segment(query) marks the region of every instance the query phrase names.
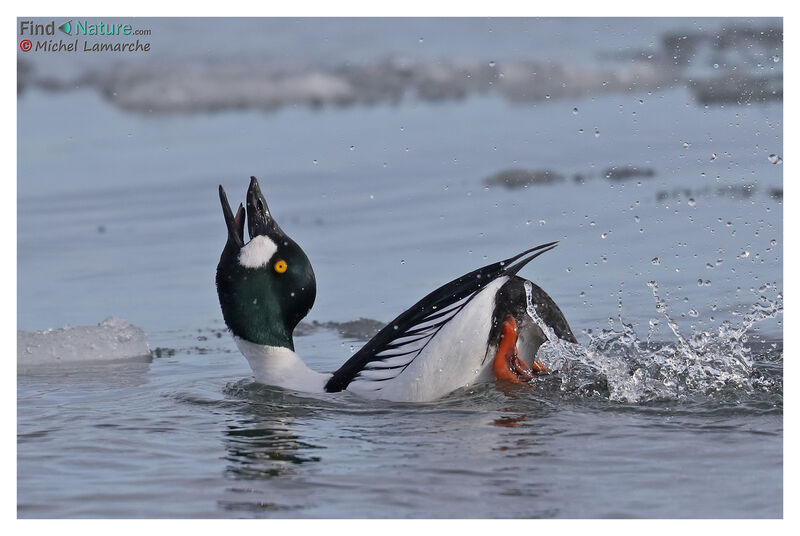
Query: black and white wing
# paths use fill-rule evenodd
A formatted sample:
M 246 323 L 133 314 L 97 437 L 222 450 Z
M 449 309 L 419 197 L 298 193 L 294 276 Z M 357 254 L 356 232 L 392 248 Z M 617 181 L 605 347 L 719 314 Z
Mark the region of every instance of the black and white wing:
M 401 374 L 436 336 L 443 326 L 456 316 L 483 287 L 500 277 L 514 275 L 530 261 L 555 247 L 558 242 L 552 242 L 534 247 L 508 259 L 485 266 L 455 279 L 430 293 L 383 328 L 338 370 L 332 376 L 324 388 L 329 392 L 343 391 L 356 377 L 378 382 L 390 380 Z

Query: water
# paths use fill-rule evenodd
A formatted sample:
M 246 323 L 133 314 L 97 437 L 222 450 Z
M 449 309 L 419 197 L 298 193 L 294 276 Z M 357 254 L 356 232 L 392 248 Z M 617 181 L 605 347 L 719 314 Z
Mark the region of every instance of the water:
M 185 44 L 194 24 L 146 20 L 162 50 L 146 59 L 27 56 L 35 76 L 19 97 L 18 258 L 18 328 L 27 331 L 97 324 L 110 315 L 123 318 L 147 332 L 151 358 L 20 370 L 18 378 L 18 516 L 24 517 L 782 517 L 783 354 L 782 315 L 782 101 L 744 89 L 738 98 L 721 102 L 687 84 L 733 68 L 771 81 L 783 55 L 769 40 L 721 49 L 706 47 L 702 38 L 729 29 L 776 27 L 776 20 L 596 20 L 513 21 L 294 22 L 290 31 L 281 24 L 232 21 L 221 27 L 242 34 L 242 44 L 198 51 Z M 245 360 L 224 330 L 213 284 L 215 265 L 226 236 L 215 187 L 222 182 L 232 203 L 243 201 L 249 175 L 257 175 L 277 221 L 307 251 L 317 275 L 318 299 L 295 344 L 316 370 L 334 370 L 358 348 L 366 336 L 430 290 L 462 273 L 542 242 L 562 241 L 521 273 L 544 288 L 563 309 L 581 346 L 548 343 L 540 355 L 553 372 L 528 387 L 482 385 L 429 404 L 367 403 L 349 395 L 312 397 L 254 383 Z M 253 50 L 261 47 L 285 69 L 326 74 L 349 61 L 355 70 L 385 69 L 388 55 L 410 58 L 416 78 L 441 59 L 489 68 L 556 62 L 580 93 L 551 80 L 544 95 L 519 98 L 497 79 L 446 84 L 463 96 L 432 99 L 411 92 L 392 104 L 382 99 L 400 86 L 386 86 L 373 106 L 360 101 L 317 107 L 282 101 L 268 112 L 258 105 L 208 113 L 203 107 L 150 113 L 133 110 L 101 92 L 111 73 L 138 73 L 137 95 L 152 100 L 147 73 L 188 60 L 207 64 L 211 79 L 241 50 L 237 63 L 271 64 Z M 697 44 L 688 64 L 679 58 L 673 81 L 658 87 L 606 88 L 596 73 L 624 73 L 639 52 L 669 58 L 671 33 Z M 45 90 L 36 77 L 77 78 L 89 68 L 96 74 L 78 90 Z M 363 318 L 379 321 L 362 323 L 342 336 L 343 323 Z M 205 84 L 215 100 L 227 87 Z

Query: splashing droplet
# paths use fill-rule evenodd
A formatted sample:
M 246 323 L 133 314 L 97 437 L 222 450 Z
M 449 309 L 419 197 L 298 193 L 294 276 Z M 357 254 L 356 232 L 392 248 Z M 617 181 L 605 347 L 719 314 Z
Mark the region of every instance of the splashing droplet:
M 660 265 L 660 261 L 659 257 L 655 257 L 651 260 L 651 264 L 656 265 Z

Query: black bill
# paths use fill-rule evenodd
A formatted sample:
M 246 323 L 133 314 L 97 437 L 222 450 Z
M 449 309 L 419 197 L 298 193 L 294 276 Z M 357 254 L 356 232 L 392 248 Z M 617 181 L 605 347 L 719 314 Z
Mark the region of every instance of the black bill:
M 226 225 L 228 230 L 228 242 L 239 248 L 244 247 L 243 237 L 244 227 L 245 211 L 241 202 L 234 217 L 228 201 L 224 188 L 220 184 L 219 189 L 219 194 Z

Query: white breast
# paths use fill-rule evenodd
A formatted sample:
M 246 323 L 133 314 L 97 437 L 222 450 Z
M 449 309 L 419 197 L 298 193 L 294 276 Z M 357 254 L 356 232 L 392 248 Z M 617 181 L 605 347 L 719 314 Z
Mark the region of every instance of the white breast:
M 247 359 L 257 382 L 305 392 L 318 393 L 324 392 L 324 385 L 332 375 L 319 373 L 309 368 L 296 353 L 287 348 L 255 344 L 235 336 L 233 337 L 240 351 Z

